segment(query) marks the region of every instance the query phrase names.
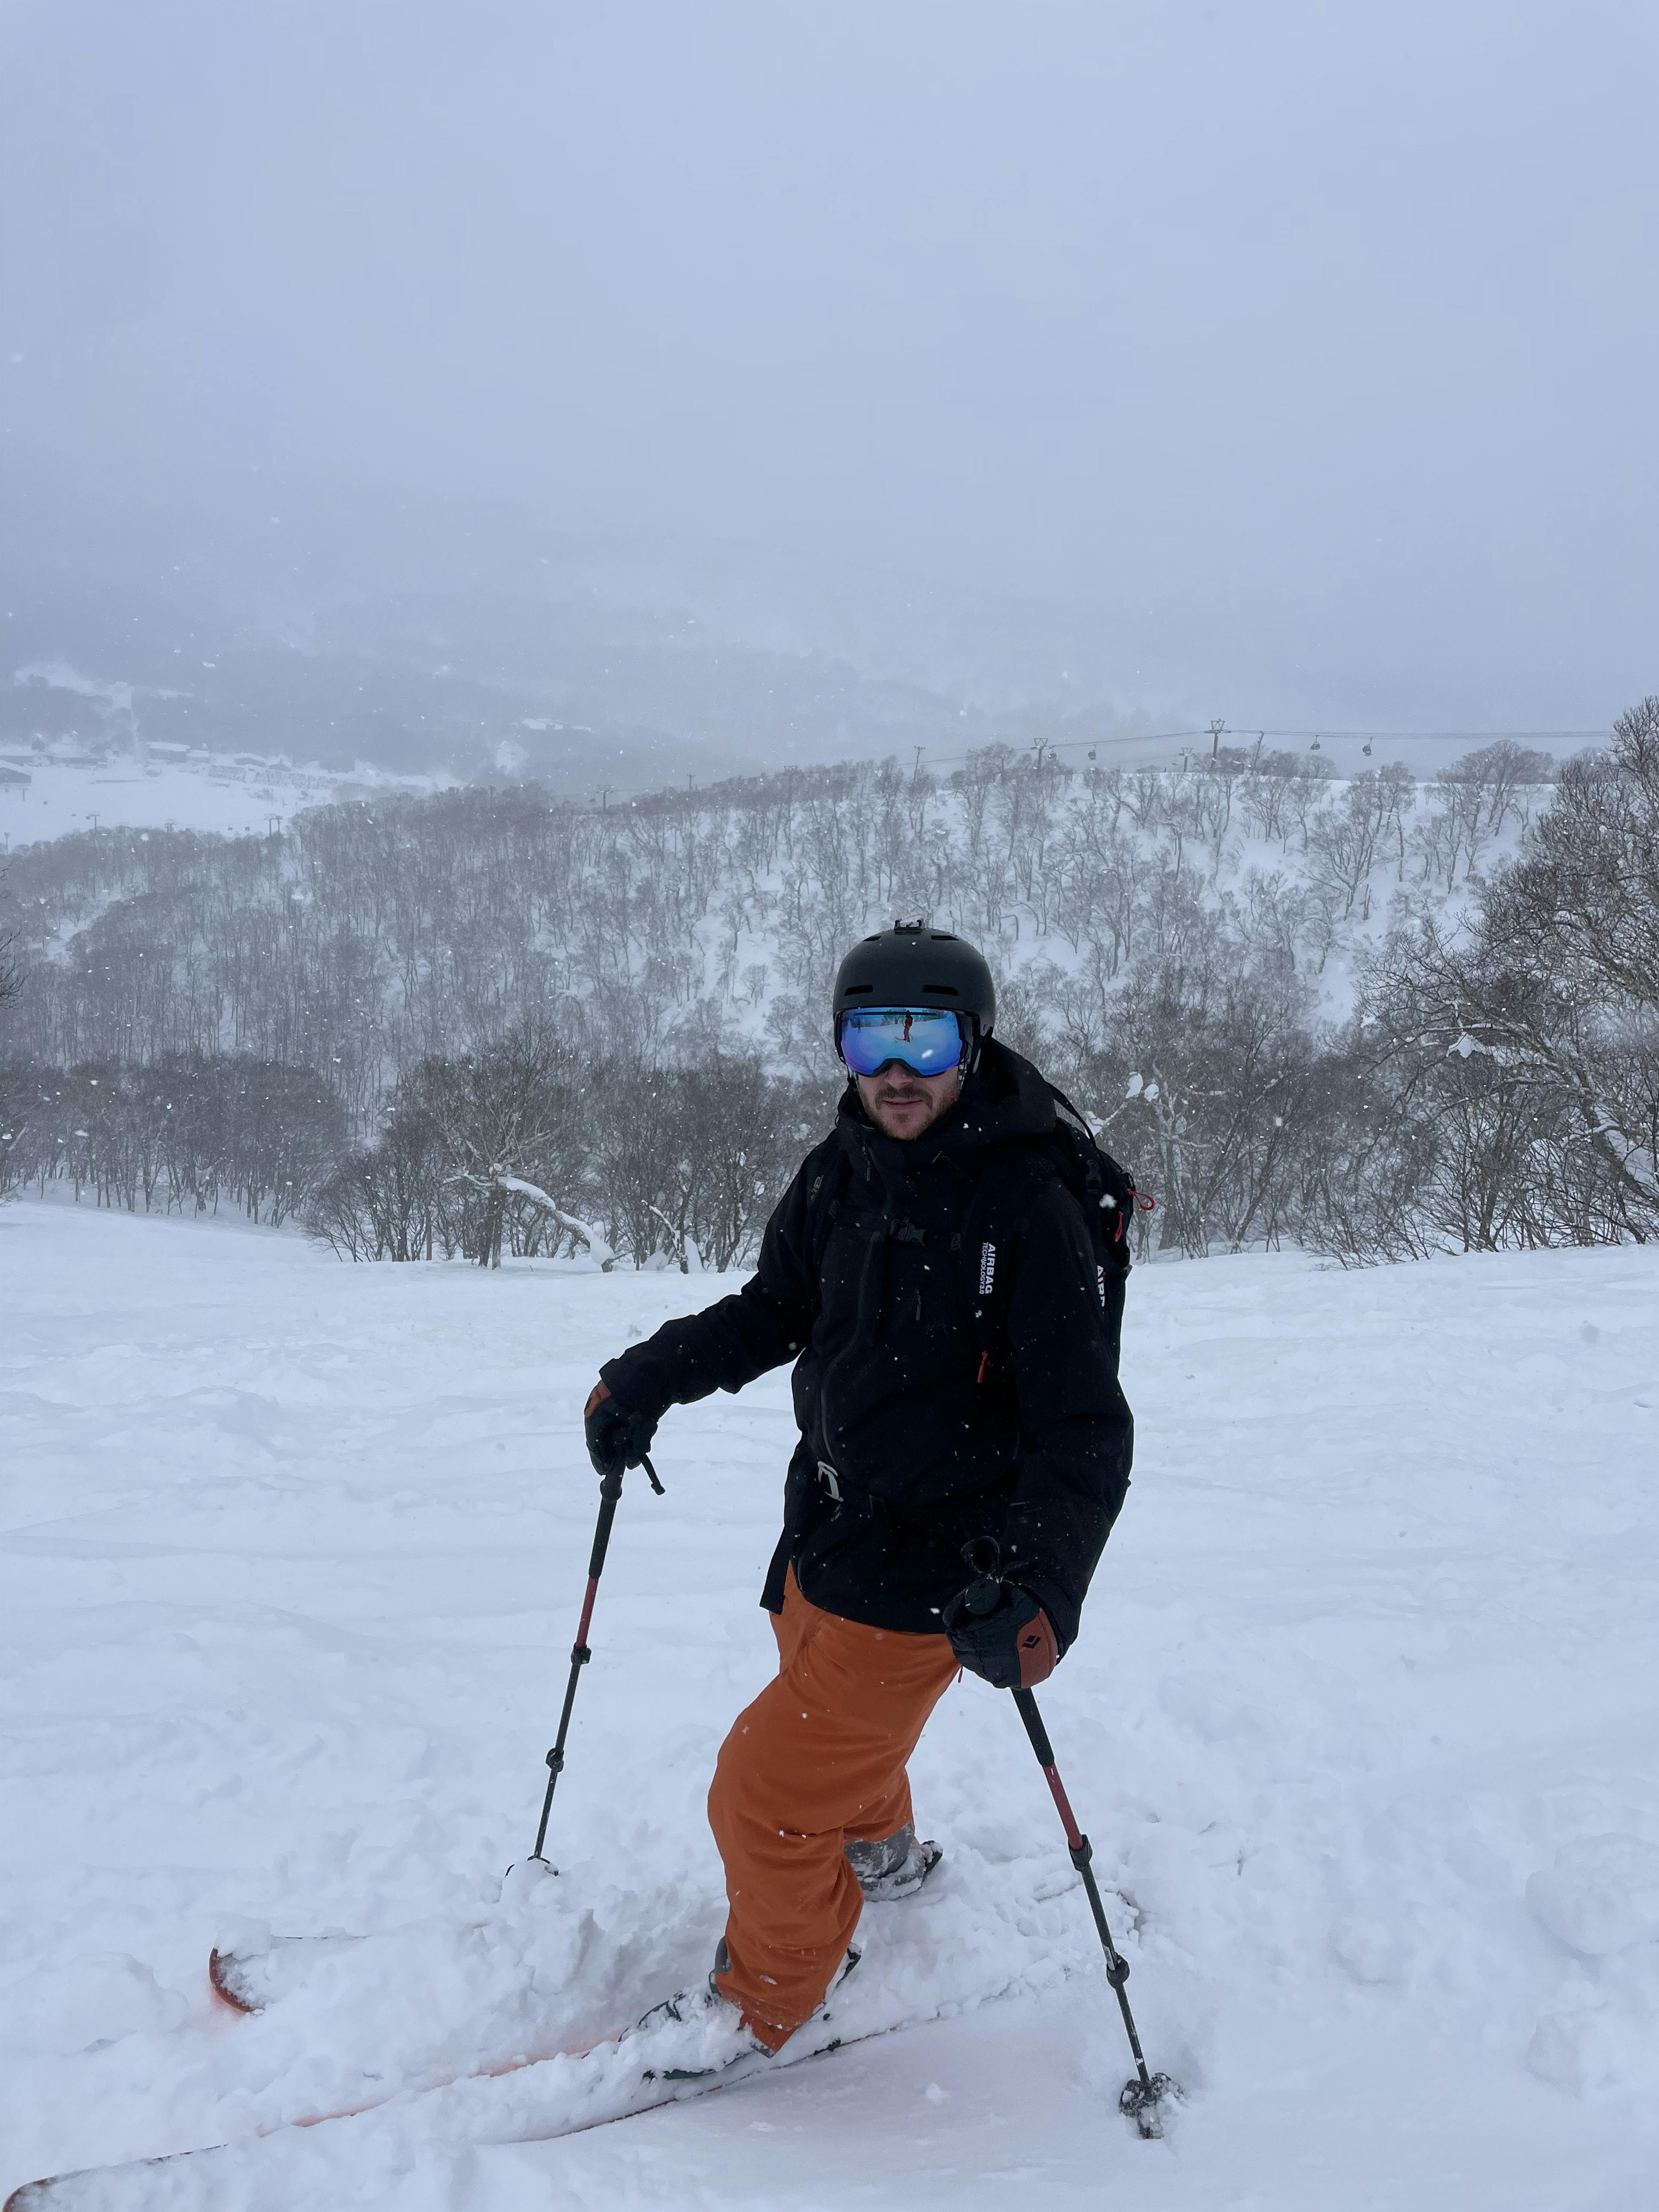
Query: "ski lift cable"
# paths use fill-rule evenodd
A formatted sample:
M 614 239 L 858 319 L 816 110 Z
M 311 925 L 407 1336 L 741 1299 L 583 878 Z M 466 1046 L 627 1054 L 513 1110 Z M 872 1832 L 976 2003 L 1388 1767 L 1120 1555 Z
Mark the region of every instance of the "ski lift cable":
M 1272 727 L 1253 723 L 1234 726 L 1224 723 L 1218 733 L 1212 724 L 1200 728 L 1030 741 L 1028 750 L 1049 754 L 1081 750 L 1092 759 L 1099 750 L 1128 746 L 1148 747 L 1226 737 L 1237 739 L 1303 741 L 1313 750 L 1358 743 L 1363 754 L 1370 755 L 1373 744 L 1458 744 L 1481 745 L 1504 742 L 1563 745 L 1591 743 L 1607 737 L 1607 729 L 1454 730 L 1421 731 Z M 911 775 L 959 768 L 1000 743 L 1016 751 L 1007 739 L 992 738 L 969 751 L 928 761 L 925 747 L 919 749 Z M 641 787 L 631 797 L 656 797 L 665 787 L 653 785 Z M 828 762 L 811 765 L 830 767 L 854 764 Z M 788 768 L 771 772 L 781 778 L 792 773 Z
M 1313 741 L 1314 747 L 1359 743 L 1367 752 L 1375 743 L 1491 744 L 1502 741 L 1542 743 L 1590 742 L 1606 736 L 1605 729 L 1492 731 L 1450 730 L 1408 732 L 1368 729 L 1296 729 L 1265 727 L 1256 723 L 1235 726 L 1224 723 L 1218 732 L 1213 724 L 1201 728 L 1060 739 L 1048 738 L 1030 741 L 1029 750 L 1049 753 L 1082 750 L 1091 753 L 1108 747 L 1145 746 L 1225 737 L 1237 739 Z M 942 757 L 926 763 L 931 770 L 960 766 L 1002 741 L 994 738 L 970 752 Z

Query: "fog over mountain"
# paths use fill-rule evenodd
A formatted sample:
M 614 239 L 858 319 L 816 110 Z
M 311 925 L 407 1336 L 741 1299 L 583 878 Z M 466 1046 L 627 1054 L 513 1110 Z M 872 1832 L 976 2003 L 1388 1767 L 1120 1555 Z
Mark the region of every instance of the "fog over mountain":
M 350 497 L 313 482 L 270 477 L 239 513 L 152 508 L 119 516 L 107 532 L 88 532 L 37 484 L 34 526 L 8 540 L 27 553 L 6 575 L 13 666 L 26 680 L 0 696 L 0 732 L 52 734 L 87 719 L 76 678 L 136 686 L 133 713 L 148 738 L 285 752 L 342 768 L 361 759 L 396 769 L 524 769 L 565 785 L 635 787 L 814 760 L 914 751 L 955 757 L 994 735 L 1122 735 L 1154 724 L 1110 705 L 1103 655 L 1082 611 L 951 591 L 904 577 L 831 576 L 799 554 L 650 534 L 562 532 L 528 507 L 501 500 L 364 489 Z M 43 703 L 42 679 L 61 696 Z
M 918 0 L 823 9 L 744 0 L 688 11 L 651 0 L 15 0 L 0 18 L 1 674 L 59 664 L 101 685 L 128 684 L 156 734 L 397 767 L 526 768 L 583 788 L 915 748 L 942 759 L 988 738 L 1261 723 L 1469 732 L 1597 730 L 1653 684 L 1651 611 L 1659 582 L 1659 450 L 1652 397 L 1659 176 L 1646 155 L 1659 41 L 1652 9 L 1614 0 L 1127 4 L 1128 0 Z M 36 726 L 39 702 L 6 702 L 3 735 Z

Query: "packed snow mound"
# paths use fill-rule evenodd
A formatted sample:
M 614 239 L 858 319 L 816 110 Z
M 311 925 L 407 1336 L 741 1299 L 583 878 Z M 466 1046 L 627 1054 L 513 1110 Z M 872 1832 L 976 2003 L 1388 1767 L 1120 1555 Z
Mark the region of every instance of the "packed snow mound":
M 1632 1834 L 1616 1832 L 1580 1838 L 1562 1845 L 1552 1866 L 1528 1877 L 1525 1899 L 1537 1923 L 1583 1961 L 1568 1971 L 1556 2005 L 1540 2019 L 1527 2049 L 1526 2063 L 1535 2075 L 1575 2094 L 1600 2100 L 1659 2087 L 1659 1847 Z
M 1646 2212 L 1659 2162 L 1659 1968 L 1653 1838 L 1659 1838 L 1659 1499 L 1654 1492 L 1659 1253 L 1634 1249 L 1509 1254 L 1344 1276 L 1291 1254 L 1141 1267 L 1131 1277 L 1123 1372 L 1139 1427 L 1135 1480 L 1073 1647 L 1041 1701 L 1125 1957 L 1148 2057 L 1189 2091 L 1164 2146 L 1140 2143 L 1115 2110 L 1128 2055 L 1054 1812 L 1008 1700 L 969 1680 L 944 1698 L 912 1765 L 919 1820 L 947 1856 L 923 1893 L 866 1913 L 843 2051 L 737 2092 L 555 2141 L 554 2126 L 604 2119 L 625 2086 L 616 2059 L 571 2052 L 707 1971 L 724 1903 L 702 1804 L 720 1736 L 775 1662 L 757 1598 L 792 1436 L 787 1373 L 669 1415 L 653 1449 L 666 1497 L 630 1477 L 613 1534 L 548 1844 L 556 1876 L 526 1871 L 598 1504 L 579 1417 L 599 1361 L 729 1284 L 572 1262 L 349 1268 L 287 1235 L 19 1202 L 0 1212 L 0 2191 L 49 2172 L 219 2143 L 211 2160 L 146 2184 L 140 2212 L 288 2212 L 299 2204 L 416 2212 L 538 2212 L 549 2203 L 963 2212 L 1029 2185 L 1060 2209 L 1109 2200 L 1161 2212 L 1255 2203 L 1279 2211 Z M 211 1947 L 237 1947 L 286 1994 L 238 2020 L 209 1995 Z
M 1639 1944 L 1659 1942 L 1659 1846 L 1632 1835 L 1614 1833 L 1583 1838 L 1562 1847 L 1551 1868 L 1531 1875 L 1525 1888 L 1528 1905 L 1541 1925 L 1577 1952 L 1597 1957 L 1620 1953 Z

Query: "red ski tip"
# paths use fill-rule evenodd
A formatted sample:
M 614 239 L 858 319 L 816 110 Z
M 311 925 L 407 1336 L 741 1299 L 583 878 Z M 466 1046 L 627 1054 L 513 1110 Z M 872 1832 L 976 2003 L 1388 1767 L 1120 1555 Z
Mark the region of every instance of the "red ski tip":
M 210 1953 L 208 1972 L 211 1990 L 216 1998 L 240 2014 L 252 2016 L 263 2008 L 237 1982 L 238 1962 L 234 1954 L 222 1954 L 216 1947 Z

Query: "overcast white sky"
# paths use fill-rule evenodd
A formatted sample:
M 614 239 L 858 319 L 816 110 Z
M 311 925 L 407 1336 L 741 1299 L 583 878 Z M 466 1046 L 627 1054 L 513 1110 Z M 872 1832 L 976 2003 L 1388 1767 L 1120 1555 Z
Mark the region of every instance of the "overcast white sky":
M 7 457 L 43 461 L 76 494 L 219 495 L 261 467 L 529 498 L 564 526 L 753 540 L 801 550 L 832 572 L 872 568 L 1098 607 L 1126 699 L 1169 690 L 1170 670 L 1223 671 L 1243 714 L 1287 697 L 1435 726 L 1592 726 L 1659 683 L 1659 6 L 1652 0 L 1573 0 L 1571 5 L 1304 0 L 6 0 L 0 7 L 0 344 Z

